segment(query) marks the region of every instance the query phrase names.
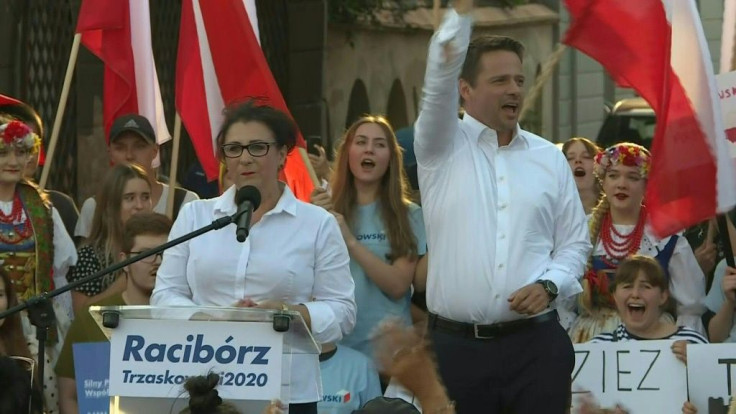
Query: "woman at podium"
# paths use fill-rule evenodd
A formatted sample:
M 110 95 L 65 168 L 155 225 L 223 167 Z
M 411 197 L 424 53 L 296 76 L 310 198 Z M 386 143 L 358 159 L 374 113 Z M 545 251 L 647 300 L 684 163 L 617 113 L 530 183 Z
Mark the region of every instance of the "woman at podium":
M 276 109 L 251 101 L 226 108 L 223 125 L 216 139 L 217 156 L 229 171 L 234 184 L 217 198 L 192 202 L 183 206 L 170 234 L 173 239 L 210 224 L 214 220 L 237 212 L 235 198 L 237 189 L 253 185 L 261 194 L 260 206 L 253 212 L 248 238 L 242 244 L 236 241 L 234 223 L 220 230 L 207 233 L 166 251 L 159 271 L 151 302 L 155 306 L 236 306 L 295 311 L 301 314 L 315 339 L 319 343 L 336 342 L 352 331 L 355 321 L 354 284 L 350 273 L 348 253 L 335 218 L 322 208 L 297 200 L 291 191 L 279 178 L 288 154 L 296 144 L 296 126 L 286 114 Z M 289 413 L 316 413 L 321 391 L 318 355 L 293 355 Z

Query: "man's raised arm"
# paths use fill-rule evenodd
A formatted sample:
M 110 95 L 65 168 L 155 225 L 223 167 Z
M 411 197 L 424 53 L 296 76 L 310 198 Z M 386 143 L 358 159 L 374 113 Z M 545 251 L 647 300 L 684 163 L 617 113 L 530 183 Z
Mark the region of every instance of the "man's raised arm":
M 415 125 L 415 150 L 418 162 L 424 165 L 430 164 L 438 157 L 451 152 L 458 124 L 459 95 L 458 82 L 470 40 L 472 22 L 471 13 L 473 0 L 455 1 L 455 8 L 447 11 L 439 28 L 432 38 L 429 47 L 420 113 Z

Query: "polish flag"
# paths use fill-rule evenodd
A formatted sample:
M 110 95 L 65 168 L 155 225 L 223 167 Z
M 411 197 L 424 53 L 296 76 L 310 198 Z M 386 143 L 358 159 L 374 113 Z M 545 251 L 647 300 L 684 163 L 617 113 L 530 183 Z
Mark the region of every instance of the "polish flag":
M 215 156 L 215 139 L 222 123 L 222 111 L 226 105 L 254 98 L 288 113 L 288 109 L 269 68 L 254 31 L 257 26 L 255 3 L 251 0 L 183 0 L 179 39 L 176 81 L 176 108 L 188 133 L 208 179 L 217 179 L 219 171 L 219 164 Z M 282 176 L 298 199 L 308 200 L 313 187 L 305 162 L 296 148 L 288 156 Z M 297 147 L 306 148 L 304 138 L 298 134 Z
M 165 116 L 152 49 L 149 4 L 148 0 L 83 0 L 80 10 L 76 32 L 82 34 L 81 43 L 105 63 L 103 102 L 103 116 L 106 140 L 113 121 L 119 116 L 131 113 L 141 114 L 150 121 L 156 134 L 157 143 L 161 144 L 171 139 L 165 120 Z
M 736 183 L 732 161 L 729 157 L 712 64 L 694 0 L 565 0 L 573 21 L 563 42 L 584 52 L 602 64 L 618 84 L 634 88 L 653 108 L 658 118 L 652 149 L 653 162 L 649 177 L 646 195 L 651 227 L 658 236 L 670 235 L 731 208 L 736 204 Z

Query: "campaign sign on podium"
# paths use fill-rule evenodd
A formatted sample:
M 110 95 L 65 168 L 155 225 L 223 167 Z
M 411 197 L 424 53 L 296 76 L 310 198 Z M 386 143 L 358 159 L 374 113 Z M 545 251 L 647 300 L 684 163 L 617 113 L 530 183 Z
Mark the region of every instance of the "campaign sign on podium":
M 686 365 L 675 358 L 671 348 L 673 341 L 650 340 L 652 341 L 629 341 L 575 344 L 575 366 L 573 372 L 573 412 L 577 412 L 581 397 L 592 397 L 602 408 L 613 408 L 619 403 L 631 414 L 646 413 L 679 413 L 687 397 Z
M 183 386 L 188 377 L 218 373 L 221 378 L 217 388 L 219 395 L 244 412 L 261 412 L 273 398 L 291 402 L 292 370 L 293 360 L 316 360 L 320 350 L 299 312 L 248 308 L 209 307 L 91 306 L 90 313 L 106 337 L 111 339 L 110 364 L 110 414 L 140 412 L 178 412 L 185 408 L 189 398 Z
M 175 398 L 181 395 L 183 383 L 191 376 L 206 375 L 210 372 L 218 373 L 221 379 L 217 389 L 222 398 L 228 400 L 264 400 L 281 398 L 281 386 L 283 333 L 275 332 L 271 323 L 245 323 L 229 321 L 187 321 L 184 329 L 172 329 L 172 322 L 167 320 L 122 320 L 112 334 L 110 356 L 110 394 L 120 396 Z

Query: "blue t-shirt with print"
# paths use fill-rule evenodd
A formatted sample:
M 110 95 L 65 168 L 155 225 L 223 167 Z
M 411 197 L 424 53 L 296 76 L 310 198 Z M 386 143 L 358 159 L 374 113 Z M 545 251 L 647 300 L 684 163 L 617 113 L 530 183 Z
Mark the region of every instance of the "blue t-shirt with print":
M 323 400 L 318 403 L 318 414 L 350 414 L 368 401 L 381 395 L 381 388 L 377 370 L 371 359 L 359 352 L 343 346 L 338 346 L 334 355 L 328 359 L 320 362 L 320 368 L 323 392 Z
M 351 258 L 350 268 L 355 284 L 355 298 L 357 306 L 357 317 L 355 327 L 352 333 L 344 338 L 341 344 L 348 346 L 361 352 L 369 357 L 373 356 L 371 336 L 378 324 L 386 318 L 397 318 L 407 325 L 411 324 L 410 307 L 411 294 L 410 289 L 400 300 L 395 300 L 386 295 L 365 273 L 357 261 Z M 378 201 L 371 204 L 357 207 L 355 213 L 352 229 L 355 236 L 360 243 L 378 257 L 387 262 L 387 256 L 391 250 L 390 243 L 381 218 Z M 414 234 L 417 245 L 417 251 L 420 256 L 426 254 L 426 237 L 421 207 L 411 202 L 408 209 L 410 224 Z

